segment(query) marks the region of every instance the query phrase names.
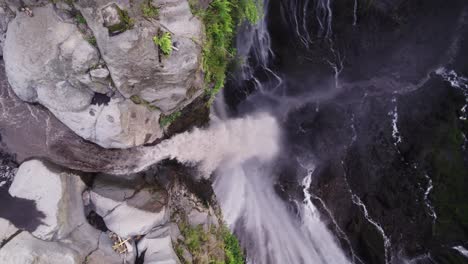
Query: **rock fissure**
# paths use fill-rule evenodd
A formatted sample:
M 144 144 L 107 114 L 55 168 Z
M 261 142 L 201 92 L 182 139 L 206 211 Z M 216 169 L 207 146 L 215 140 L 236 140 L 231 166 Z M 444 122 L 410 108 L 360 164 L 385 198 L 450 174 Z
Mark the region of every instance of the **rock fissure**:
M 9 236 L 9 237 L 2 240 L 0 244 L 0 249 L 1 249 L 12 240 L 21 233 L 24 231 L 22 230 L 18 230 L 13 234 Z

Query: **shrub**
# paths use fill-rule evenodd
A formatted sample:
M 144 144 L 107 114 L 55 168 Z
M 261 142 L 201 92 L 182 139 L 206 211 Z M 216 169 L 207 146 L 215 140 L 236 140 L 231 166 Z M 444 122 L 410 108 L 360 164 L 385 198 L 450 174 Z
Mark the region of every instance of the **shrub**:
M 172 41 L 171 36 L 169 32 L 164 32 L 161 37 L 155 36 L 153 37 L 153 41 L 160 49 L 164 55 L 170 55 L 172 52 L 173 47 L 172 46 Z

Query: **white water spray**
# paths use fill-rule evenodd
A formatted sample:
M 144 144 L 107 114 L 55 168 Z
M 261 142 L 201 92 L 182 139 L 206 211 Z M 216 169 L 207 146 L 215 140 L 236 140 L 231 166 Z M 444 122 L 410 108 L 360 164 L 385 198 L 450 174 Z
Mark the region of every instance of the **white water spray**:
M 243 230 L 238 234 L 242 243 L 248 250 L 248 263 L 266 263 L 270 264 L 299 263 L 349 263 L 331 234 L 320 220 L 318 212 L 310 201 L 306 199 L 299 209 L 300 219 L 296 218 L 274 191 L 273 184 L 275 176 L 272 162 L 255 162 L 247 162 L 240 166 L 223 166 L 217 172 L 217 177 L 214 184 L 215 192 L 223 210 L 225 218 L 232 230 L 238 227 Z
M 462 255 L 467 258 L 468 258 L 468 250 L 462 246 L 453 246 L 455 247 L 451 247 L 460 253 Z
M 155 163 L 168 158 L 177 160 L 182 163 L 197 164 L 204 175 L 209 175 L 222 163 L 226 166 L 240 164 L 252 158 L 256 158 L 261 161 L 270 160 L 276 156 L 279 150 L 279 127 L 275 119 L 267 113 L 261 113 L 241 118 L 212 123 L 208 129 L 200 129 L 196 128 L 192 131 L 179 134 L 151 148 L 144 148 L 142 157 L 137 162 L 137 166 L 136 171 L 140 171 Z

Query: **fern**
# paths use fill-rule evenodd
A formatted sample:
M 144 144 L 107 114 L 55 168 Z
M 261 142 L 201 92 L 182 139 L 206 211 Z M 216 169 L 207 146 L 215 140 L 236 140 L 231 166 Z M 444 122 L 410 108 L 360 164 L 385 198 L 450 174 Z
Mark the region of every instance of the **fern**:
M 164 55 L 170 55 L 172 52 L 173 47 L 172 46 L 172 40 L 171 36 L 169 32 L 164 32 L 161 37 L 155 36 L 153 38 L 153 42 L 154 42 L 156 46 L 157 44 Z

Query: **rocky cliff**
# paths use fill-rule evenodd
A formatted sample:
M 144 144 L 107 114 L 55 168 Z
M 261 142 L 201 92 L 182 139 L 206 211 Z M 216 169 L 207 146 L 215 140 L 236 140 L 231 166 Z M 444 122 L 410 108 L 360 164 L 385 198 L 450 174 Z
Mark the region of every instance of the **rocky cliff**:
M 201 44 L 203 40 L 203 27 L 198 18 L 192 15 L 187 1 L 146 1 L 58 1 L 54 4 L 47 1 L 32 1 L 21 5 L 14 0 L 3 5 L 4 12 L 12 15 L 3 19 L 11 19 L 6 33 L 3 50 L 8 80 L 15 94 L 24 101 L 43 105 L 68 127 L 83 138 L 106 148 L 127 148 L 153 142 L 163 136 L 163 118 L 179 111 L 203 93 L 203 81 L 201 69 Z M 154 40 L 166 33 L 170 35 L 171 54 L 164 54 Z
M 164 162 L 142 173 L 114 175 L 108 173 L 131 169 L 133 160 L 140 155 L 144 145 L 155 144 L 164 138 L 185 131 L 194 126 L 204 126 L 209 120 L 204 73 L 202 69 L 202 50 L 205 39 L 205 28 L 199 17 L 192 14 L 192 8 L 187 0 L 93 1 L 11 1 L 0 1 L 0 111 L 0 195 L 2 202 L 0 213 L 0 263 L 220 263 L 242 255 L 237 241 L 225 226 L 209 181 L 197 179 L 197 169 L 174 162 Z M 199 8 L 208 8 L 209 1 L 193 3 Z

